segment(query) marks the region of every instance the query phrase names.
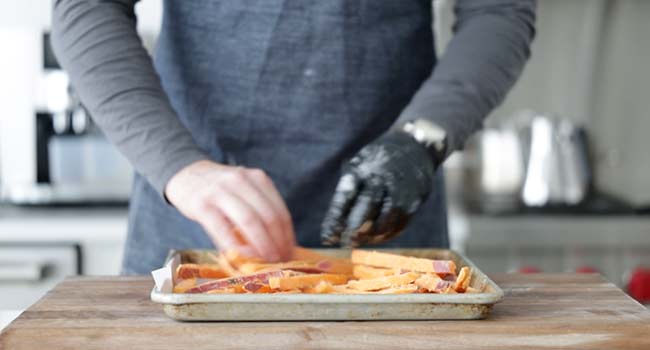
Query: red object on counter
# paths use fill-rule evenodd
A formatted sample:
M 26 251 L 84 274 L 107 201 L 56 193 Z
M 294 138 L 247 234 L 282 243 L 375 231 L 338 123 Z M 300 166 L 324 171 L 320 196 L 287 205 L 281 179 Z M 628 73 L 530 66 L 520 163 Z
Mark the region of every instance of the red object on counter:
M 518 269 L 518 272 L 521 273 L 529 274 L 534 273 L 538 273 L 542 272 L 542 270 L 536 267 L 532 266 L 523 266 Z
M 599 273 L 601 272 L 597 269 L 593 267 L 589 266 L 581 266 L 575 270 L 575 272 L 580 273 Z
M 650 268 L 638 267 L 632 272 L 628 285 L 628 294 L 638 301 L 642 303 L 650 303 Z

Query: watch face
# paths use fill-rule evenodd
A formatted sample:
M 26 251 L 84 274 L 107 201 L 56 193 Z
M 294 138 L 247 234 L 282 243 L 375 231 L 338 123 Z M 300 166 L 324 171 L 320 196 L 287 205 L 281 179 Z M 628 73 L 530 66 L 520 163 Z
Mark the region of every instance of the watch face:
M 419 119 L 413 122 L 407 123 L 404 127 L 404 131 L 412 135 L 419 142 L 425 143 L 428 145 L 434 145 L 438 147 L 443 144 L 446 139 L 446 134 L 445 130 L 434 124 L 426 120 Z
M 411 122 L 406 123 L 403 128 L 404 131 L 412 135 L 417 142 L 423 145 L 433 153 L 437 162 L 445 158 L 447 149 L 447 134 L 445 130 L 437 125 L 427 120 L 418 119 Z

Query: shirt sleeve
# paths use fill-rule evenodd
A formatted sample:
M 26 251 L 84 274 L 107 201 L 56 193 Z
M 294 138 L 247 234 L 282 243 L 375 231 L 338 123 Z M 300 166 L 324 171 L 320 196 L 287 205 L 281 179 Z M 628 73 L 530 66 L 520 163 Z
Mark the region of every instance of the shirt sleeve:
M 135 0 L 90 1 L 59 0 L 54 3 L 52 26 L 52 38 L 53 48 L 60 64 L 69 74 L 71 81 L 84 105 L 105 134 L 129 160 L 137 172 L 143 175 L 162 196 L 168 180 L 182 168 L 198 160 L 210 158 L 200 150 L 172 107 L 163 89 L 150 57 L 144 48 L 136 31 Z
M 530 46 L 535 34 L 536 0 L 457 0 L 454 9 L 456 20 L 454 27 L 454 34 L 431 76 L 426 80 L 400 115 L 398 124 L 417 119 L 427 119 L 441 127 L 447 132 L 448 146 L 447 155 L 455 150 L 461 149 L 469 136 L 482 127 L 484 119 L 494 107 L 500 104 L 521 73 L 524 66 L 530 55 Z

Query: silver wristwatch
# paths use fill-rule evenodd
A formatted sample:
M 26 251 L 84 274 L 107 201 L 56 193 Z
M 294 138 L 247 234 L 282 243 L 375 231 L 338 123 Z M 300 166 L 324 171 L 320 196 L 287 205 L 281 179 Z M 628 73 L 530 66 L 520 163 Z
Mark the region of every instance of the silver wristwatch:
M 442 128 L 434 123 L 424 119 L 417 119 L 405 123 L 402 127 L 402 131 L 409 134 L 419 143 L 423 145 L 431 152 L 432 152 L 437 166 L 446 158 L 447 148 L 447 132 Z

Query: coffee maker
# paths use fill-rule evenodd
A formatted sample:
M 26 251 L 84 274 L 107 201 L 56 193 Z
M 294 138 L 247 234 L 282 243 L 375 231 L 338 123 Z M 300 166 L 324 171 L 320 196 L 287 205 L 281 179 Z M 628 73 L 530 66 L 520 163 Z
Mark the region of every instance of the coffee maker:
M 35 74 L 26 74 L 26 79 L 33 78 L 31 108 L 16 109 L 23 112 L 6 119 L 0 127 L 0 194 L 3 201 L 15 204 L 124 204 L 128 201 L 132 170 L 125 158 L 112 146 L 94 123 L 72 87 L 67 74 L 58 64 L 51 48 L 49 33 L 44 33 L 41 39 L 40 61 Z

